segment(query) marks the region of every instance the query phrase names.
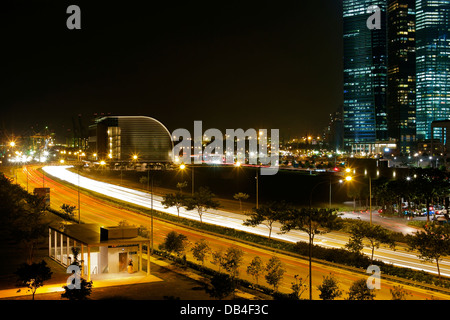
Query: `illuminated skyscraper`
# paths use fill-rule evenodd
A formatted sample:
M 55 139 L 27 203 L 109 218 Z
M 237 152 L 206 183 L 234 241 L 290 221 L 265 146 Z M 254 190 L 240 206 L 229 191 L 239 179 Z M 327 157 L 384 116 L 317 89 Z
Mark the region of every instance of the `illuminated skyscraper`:
M 415 42 L 415 0 L 388 0 L 387 18 L 388 40 L 388 79 L 387 102 L 388 125 L 389 137 L 396 139 L 399 151 L 403 153 L 409 153 L 413 151 L 416 133 L 416 126 L 415 84 L 416 79 Z
M 343 112 L 344 134 L 344 146 L 350 147 L 357 152 L 370 152 L 370 146 L 377 141 L 388 139 L 387 128 L 386 107 L 387 71 L 387 53 L 386 0 L 343 0 L 343 11 L 344 61 L 344 99 Z M 367 22 L 373 13 L 372 6 L 377 6 L 380 10 L 380 28 L 372 29 L 368 27 Z
M 417 99 L 416 114 L 417 138 L 422 139 L 432 139 L 431 125 L 432 121 L 439 120 L 450 119 L 450 0 L 416 0 L 416 101 Z M 439 138 L 442 131 L 437 131 L 435 137 Z

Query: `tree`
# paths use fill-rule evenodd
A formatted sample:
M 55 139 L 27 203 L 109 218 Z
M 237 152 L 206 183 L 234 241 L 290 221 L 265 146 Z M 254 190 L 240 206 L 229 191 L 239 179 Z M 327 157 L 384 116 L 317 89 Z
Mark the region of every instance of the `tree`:
M 436 169 L 418 169 L 415 173 L 416 178 L 412 180 L 417 193 L 421 195 L 424 203 L 426 203 L 427 217 L 427 222 L 429 222 L 429 211 L 430 205 L 434 198 L 437 198 L 442 196 L 446 196 L 450 185 L 450 180 L 447 172 Z
M 34 300 L 35 293 L 38 288 L 44 285 L 44 281 L 50 279 L 52 274 L 51 269 L 49 268 L 44 260 L 40 261 L 42 262 L 29 264 L 28 263 L 24 263 L 19 267 L 15 273 L 18 277 L 18 284 L 22 286 L 26 286 L 32 293 L 32 299 Z
M 27 252 L 27 263 L 32 265 L 34 257 L 34 252 L 41 238 L 47 235 L 48 229 L 48 223 L 43 221 L 43 216 L 45 211 L 46 205 L 41 198 L 36 196 L 27 194 L 24 197 L 17 208 L 16 213 L 10 224 L 12 232 L 12 236 L 25 244 Z
M 348 242 L 346 246 L 350 251 L 355 252 L 359 252 L 364 248 L 363 240 L 367 239 L 370 244 L 371 252 L 371 263 L 373 263 L 375 249 L 379 249 L 381 243 L 389 245 L 393 250 L 395 247 L 395 242 L 393 238 L 391 233 L 380 225 L 372 225 L 366 222 L 361 221 L 357 221 L 351 226 L 350 231 L 351 235 Z
M 310 299 L 312 299 L 312 253 L 313 243 L 315 235 L 329 232 L 340 225 L 340 220 L 339 220 L 335 210 L 329 209 L 305 208 L 299 209 L 291 209 L 287 211 L 285 216 L 283 217 L 281 231 L 285 233 L 291 230 L 298 230 L 306 232 L 308 234 L 309 242 L 309 277 Z
M 374 300 L 375 296 L 375 293 L 367 287 L 367 284 L 365 279 L 359 279 L 361 280 L 357 280 L 350 286 L 348 294 L 348 300 Z
M 225 274 L 219 274 L 221 273 L 214 275 L 211 280 L 211 284 L 212 288 L 207 288 L 206 291 L 210 296 L 215 298 L 221 300 L 225 298 L 235 291 L 235 283 L 231 277 L 229 275 Z
M 301 296 L 307 288 L 307 287 L 306 283 L 305 285 L 306 279 L 301 278 L 299 275 L 294 275 L 294 282 L 291 283 L 291 286 L 292 292 L 290 295 L 293 299 L 298 300 L 302 297 Z
M 440 225 L 432 223 L 425 226 L 423 231 L 417 231 L 415 234 L 407 236 L 407 243 L 411 251 L 417 250 L 419 259 L 426 261 L 436 262 L 439 279 L 440 279 L 440 271 L 439 262 L 444 257 L 450 255 L 450 233 L 449 235 L 450 228 L 446 225 Z
M 219 250 L 212 253 L 212 259 L 211 263 L 214 265 L 218 266 L 218 272 L 220 272 L 221 268 L 224 263 L 225 259 L 225 256 L 223 250 Z
M 255 256 L 257 257 L 254 257 L 250 264 L 247 267 L 247 274 L 253 277 L 253 278 L 257 284 L 260 276 L 264 271 L 265 268 L 261 258 L 259 256 Z
M 240 192 L 235 194 L 234 194 L 233 198 L 239 201 L 240 207 L 240 212 L 242 212 L 242 200 L 245 200 L 249 198 L 249 195 L 245 193 Z
M 266 266 L 266 273 L 265 278 L 267 282 L 269 285 L 273 286 L 274 291 L 277 291 L 280 283 L 282 279 L 285 272 L 285 270 L 279 258 L 277 257 L 272 257 L 268 262 Z
M 78 290 L 77 288 L 69 289 L 68 286 L 63 286 L 64 291 L 61 295 L 62 298 L 65 298 L 71 300 L 86 300 L 88 296 L 90 296 L 92 292 L 93 281 L 88 282 L 85 278 L 80 278 L 80 287 Z
M 220 203 L 212 198 L 216 196 L 206 187 L 200 187 L 198 192 L 195 192 L 193 197 L 186 200 L 184 204 L 187 210 L 192 210 L 196 209 L 198 213 L 200 218 L 200 222 L 202 222 L 202 216 L 205 211 L 209 209 L 216 209 L 220 207 Z
M 201 239 L 195 243 L 191 250 L 195 259 L 201 262 L 202 266 L 204 266 L 204 262 L 206 257 L 211 251 L 211 249 L 205 239 Z
M 73 213 L 76 208 L 76 206 L 72 206 L 67 204 L 63 204 L 61 207 L 61 208 L 67 216 L 72 217 L 73 215 Z
M 339 289 L 338 282 L 334 275 L 330 274 L 329 276 L 324 276 L 322 284 L 318 286 L 318 290 L 320 291 L 319 297 L 323 300 L 333 300 L 338 297 L 342 296 L 342 291 Z
M 179 218 L 180 214 L 180 208 L 184 206 L 186 203 L 186 196 L 181 193 L 181 192 L 174 193 L 176 194 L 171 193 L 164 195 L 161 203 L 166 209 L 170 207 L 174 206 L 177 208 L 178 216 Z
M 178 182 L 176 186 L 179 190 L 180 193 L 182 193 L 182 189 L 187 187 L 188 183 L 189 182 L 186 181 L 182 182 Z
M 182 255 L 181 254 L 185 249 L 187 245 L 187 237 L 174 231 L 170 231 L 166 236 L 163 243 L 161 244 L 160 244 L 159 248 L 166 251 L 169 253 L 175 252 L 174 253 L 178 256 Z
M 244 254 L 242 250 L 236 247 L 232 246 L 226 250 L 225 254 L 224 259 L 222 262 L 222 266 L 230 275 L 233 279 L 236 279 L 239 273 L 238 269 L 242 263 Z
M 274 222 L 278 221 L 282 221 L 286 216 L 290 209 L 290 207 L 284 202 L 274 202 L 268 205 L 261 205 L 258 209 L 254 209 L 252 213 L 249 215 L 249 219 L 245 220 L 243 224 L 247 226 L 255 227 L 263 223 L 269 230 L 269 238 L 270 240 Z
M 401 285 L 397 286 L 394 285 L 391 289 L 390 287 L 390 291 L 392 298 L 391 300 L 406 300 L 406 297 L 411 294 L 403 288 L 405 287 L 399 286 Z
M 410 187 L 410 185 L 405 185 L 403 181 L 397 180 L 390 180 L 384 177 L 377 179 L 373 181 L 373 192 L 374 198 L 378 200 L 376 201 L 380 204 L 385 208 L 384 213 L 390 214 L 394 214 L 394 206 L 398 201 L 399 198 L 402 191 L 406 186 Z
M 78 257 L 80 250 L 78 247 L 72 247 L 72 253 L 75 260 L 70 264 L 79 267 L 78 271 L 72 271 L 79 279 L 79 287 L 73 287 L 71 288 L 67 285 L 62 287 L 65 291 L 61 294 L 61 298 L 65 298 L 71 300 L 85 300 L 91 295 L 92 291 L 93 281 L 88 281 L 80 276 L 81 273 L 80 262 L 78 259 Z M 75 276 L 72 280 L 72 285 L 76 284 L 76 279 Z

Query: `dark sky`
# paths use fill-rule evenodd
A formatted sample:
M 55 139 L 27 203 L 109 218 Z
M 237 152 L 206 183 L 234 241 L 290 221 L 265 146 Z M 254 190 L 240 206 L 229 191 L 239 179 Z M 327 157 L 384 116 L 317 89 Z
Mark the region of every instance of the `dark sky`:
M 154 117 L 166 125 L 170 131 L 180 128 L 193 129 L 193 120 L 203 120 L 203 129 L 250 128 L 279 128 L 281 136 L 286 137 L 320 131 L 327 123 L 329 113 L 335 111 L 342 102 L 342 46 L 341 1 L 336 0 L 250 1 L 245 0 L 173 1 L 42 1 L 2 0 L 0 14 L 3 83 L 0 96 L 2 128 L 17 132 L 32 127 L 39 129 L 46 125 L 60 132 L 72 128 L 72 117 L 77 118 L 79 114 L 87 124 L 95 113 L 108 113 L 120 115 L 145 115 Z M 66 8 L 71 4 L 77 4 L 81 9 L 81 30 L 68 30 L 66 26 Z

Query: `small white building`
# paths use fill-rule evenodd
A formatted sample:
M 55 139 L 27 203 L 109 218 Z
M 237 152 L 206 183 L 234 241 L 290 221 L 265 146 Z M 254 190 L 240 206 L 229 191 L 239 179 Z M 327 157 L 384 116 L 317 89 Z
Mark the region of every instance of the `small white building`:
M 83 275 L 87 277 L 87 281 L 91 281 L 91 274 L 112 273 L 119 273 L 127 272 L 129 262 L 132 261 L 134 271 L 143 271 L 143 258 L 145 255 L 147 276 L 150 274 L 150 267 L 148 251 L 150 247 L 150 240 L 138 235 L 138 228 L 134 227 L 105 227 L 95 224 L 69 224 L 71 225 L 49 226 L 49 257 L 64 266 L 69 266 L 73 261 L 72 247 L 77 247 L 81 250 L 78 259 L 81 263 Z M 146 247 L 146 253 L 143 252 L 143 246 Z

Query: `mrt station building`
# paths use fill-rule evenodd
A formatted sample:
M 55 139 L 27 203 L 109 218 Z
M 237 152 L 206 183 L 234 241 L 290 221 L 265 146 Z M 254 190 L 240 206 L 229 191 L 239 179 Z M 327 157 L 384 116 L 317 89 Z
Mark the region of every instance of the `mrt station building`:
M 49 257 L 67 268 L 74 260 L 72 248 L 78 246 L 80 254 L 78 258 L 82 268 L 82 274 L 87 277 L 87 281 L 91 281 L 91 275 L 110 273 L 116 273 L 119 275 L 127 272 L 129 262 L 132 261 L 134 271 L 146 271 L 148 276 L 150 273 L 150 262 L 148 253 L 150 248 L 150 240 L 138 235 L 138 228 L 132 227 L 103 227 L 96 224 L 71 224 L 58 226 L 54 225 L 49 226 Z M 147 247 L 144 254 L 144 246 Z M 145 264 L 143 261 L 145 257 Z

